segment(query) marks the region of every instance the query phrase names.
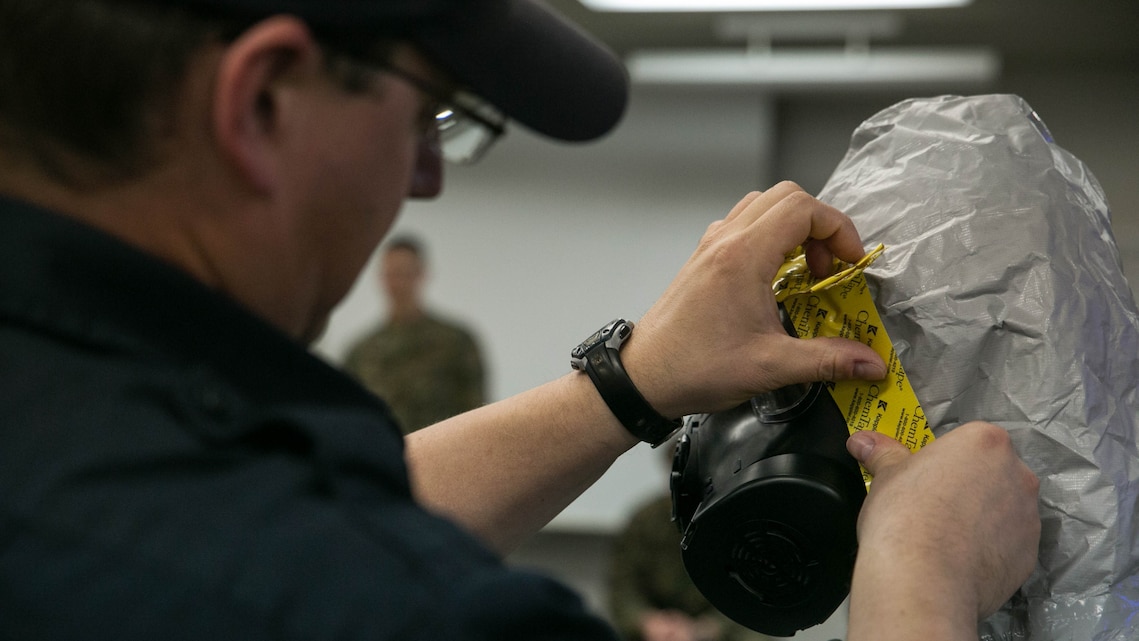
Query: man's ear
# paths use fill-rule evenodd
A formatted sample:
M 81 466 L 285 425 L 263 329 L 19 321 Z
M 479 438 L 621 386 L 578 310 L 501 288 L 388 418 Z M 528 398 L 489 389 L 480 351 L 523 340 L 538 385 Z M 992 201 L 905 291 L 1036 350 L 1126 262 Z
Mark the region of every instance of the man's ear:
M 279 153 L 282 147 L 283 109 L 287 103 L 282 96 L 289 75 L 301 70 L 313 70 L 320 60 L 320 48 L 306 25 L 298 19 L 288 16 L 277 16 L 265 20 L 248 29 L 225 49 L 218 67 L 212 99 L 212 125 L 221 153 L 254 190 L 265 192 L 273 190 L 281 179 Z

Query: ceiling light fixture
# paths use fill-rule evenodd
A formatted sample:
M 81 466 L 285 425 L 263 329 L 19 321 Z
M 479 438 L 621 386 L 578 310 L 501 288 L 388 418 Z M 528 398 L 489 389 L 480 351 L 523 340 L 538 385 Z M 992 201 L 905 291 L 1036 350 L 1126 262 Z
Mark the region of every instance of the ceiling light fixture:
M 983 87 L 995 80 L 1000 70 L 1000 57 L 992 51 L 982 48 L 943 48 L 911 49 L 891 48 L 852 53 L 840 49 L 828 50 L 772 51 L 759 53 L 726 50 L 664 51 L 642 51 L 631 54 L 626 61 L 633 82 L 640 85 L 677 85 L 699 87 L 757 87 L 772 91 L 867 89 L 908 89 L 957 90 Z
M 580 0 L 586 7 L 600 11 L 625 12 L 694 12 L 801 11 L 848 10 L 906 9 L 961 7 L 970 4 L 972 0 Z

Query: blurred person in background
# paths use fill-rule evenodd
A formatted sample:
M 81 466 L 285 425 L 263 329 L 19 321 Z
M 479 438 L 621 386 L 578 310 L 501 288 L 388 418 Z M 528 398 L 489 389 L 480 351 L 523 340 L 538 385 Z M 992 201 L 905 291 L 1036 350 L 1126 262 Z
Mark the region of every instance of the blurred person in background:
M 380 262 L 379 281 L 387 303 L 387 316 L 383 323 L 354 345 L 346 357 L 345 368 L 388 404 L 405 434 L 481 406 L 485 401 L 485 379 L 483 362 L 477 342 L 470 330 L 458 323 L 435 314 L 424 305 L 424 292 L 428 271 L 424 245 L 419 239 L 402 235 L 385 243 Z

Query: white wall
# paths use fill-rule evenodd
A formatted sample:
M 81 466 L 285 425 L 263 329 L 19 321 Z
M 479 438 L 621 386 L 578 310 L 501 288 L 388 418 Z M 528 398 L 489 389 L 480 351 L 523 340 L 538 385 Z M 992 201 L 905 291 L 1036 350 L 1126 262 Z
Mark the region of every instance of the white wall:
M 627 117 L 613 135 L 601 142 L 587 145 L 558 145 L 516 128 L 479 165 L 449 168 L 444 195 L 434 202 L 408 204 L 394 231 L 420 234 L 429 247 L 433 276 L 426 296 L 433 307 L 467 321 L 479 334 L 489 363 L 491 398 L 505 398 L 569 372 L 569 352 L 576 344 L 613 317 L 639 318 L 659 296 L 690 254 L 708 224 L 724 215 L 747 191 L 768 186 L 772 112 L 768 102 L 754 94 L 702 94 L 645 90 L 634 92 Z M 657 451 L 639 446 L 619 460 L 605 477 L 552 523 L 551 528 L 609 531 L 622 525 L 631 506 L 664 489 L 665 471 Z M 316 350 L 336 362 L 341 359 L 352 341 L 381 317 L 383 305 L 375 286 L 373 264 L 337 311 Z

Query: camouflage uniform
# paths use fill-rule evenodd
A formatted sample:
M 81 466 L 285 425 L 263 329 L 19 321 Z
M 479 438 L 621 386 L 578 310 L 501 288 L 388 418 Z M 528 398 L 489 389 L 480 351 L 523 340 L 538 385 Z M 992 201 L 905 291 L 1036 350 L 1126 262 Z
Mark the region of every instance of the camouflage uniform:
M 671 498 L 666 495 L 639 508 L 615 542 L 610 570 L 610 611 L 614 624 L 627 641 L 640 641 L 639 619 L 645 612 L 659 610 L 677 610 L 694 617 L 709 615 L 719 620 L 723 634 L 718 641 L 767 641 L 769 637 L 736 624 L 713 608 L 693 584 L 684 569 L 679 546 L 681 535 L 671 520 Z
M 407 323 L 387 323 L 355 345 L 347 357 L 345 368 L 390 405 L 403 431 L 408 433 L 484 404 L 484 374 L 479 349 L 471 333 L 459 326 L 429 315 Z

